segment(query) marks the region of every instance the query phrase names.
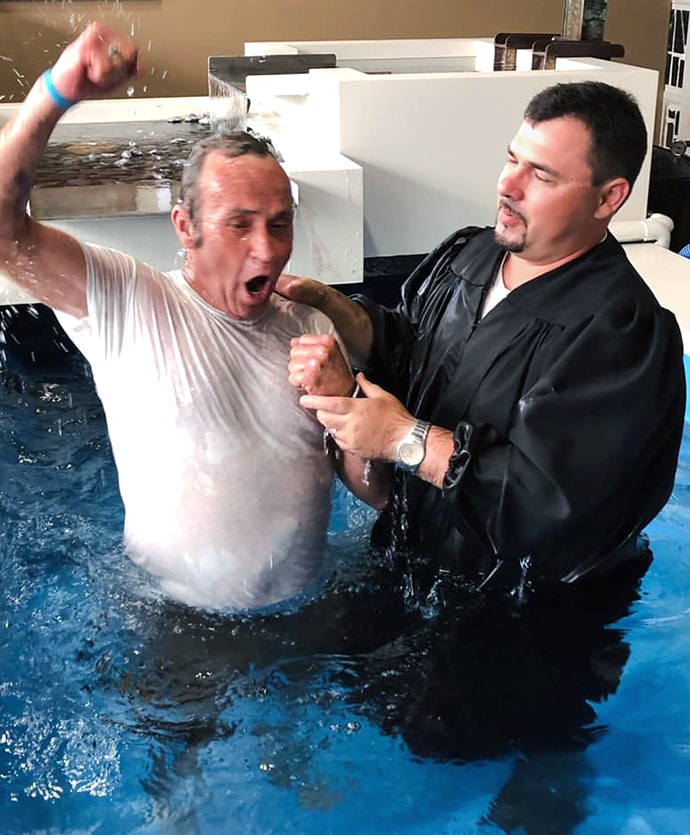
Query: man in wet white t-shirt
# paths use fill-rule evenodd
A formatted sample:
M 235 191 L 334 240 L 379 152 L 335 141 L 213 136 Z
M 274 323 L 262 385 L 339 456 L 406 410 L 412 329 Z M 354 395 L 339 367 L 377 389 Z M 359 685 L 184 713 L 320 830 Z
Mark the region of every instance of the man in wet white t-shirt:
M 38 161 L 59 118 L 72 103 L 109 92 L 138 71 L 136 46 L 101 24 L 91 24 L 36 83 L 17 114 L 0 135 L 0 263 L 13 280 L 56 311 L 63 326 L 91 363 L 97 390 L 103 402 L 125 508 L 125 544 L 130 557 L 154 575 L 171 596 L 190 605 L 219 609 L 263 606 L 291 597 L 318 577 L 325 551 L 333 462 L 324 452 L 323 429 L 300 405 L 286 374 L 291 340 L 305 333 L 333 334 L 331 321 L 314 309 L 282 299 L 272 292 L 290 254 L 293 240 L 293 207 L 288 178 L 266 143 L 246 133 L 212 137 L 196 145 L 184 170 L 180 201 L 170 216 L 186 255 L 181 271 L 163 274 L 125 254 L 85 244 L 28 216 L 26 208 Z M 360 467 L 355 457 L 341 456 L 338 467 Z

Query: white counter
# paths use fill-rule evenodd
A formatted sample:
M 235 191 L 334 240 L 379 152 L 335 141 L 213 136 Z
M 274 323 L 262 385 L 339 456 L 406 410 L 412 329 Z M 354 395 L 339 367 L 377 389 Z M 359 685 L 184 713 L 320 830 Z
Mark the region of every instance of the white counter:
M 363 174 L 360 166 L 338 152 L 309 145 L 308 140 L 297 143 L 285 141 L 282 119 L 276 114 L 250 114 L 249 124 L 262 134 L 268 134 L 284 159 L 283 166 L 292 182 L 297 205 L 293 252 L 287 270 L 301 274 L 318 276 L 329 283 L 361 283 L 363 275 Z M 121 249 L 163 270 L 171 269 L 178 264 L 179 245 L 168 216 L 177 192 L 167 183 L 159 187 L 123 185 L 113 182 L 107 185 L 63 187 L 35 192 L 36 216 L 84 240 Z M 199 115 L 209 112 L 209 97 L 157 98 L 81 102 L 64 115 L 59 125 L 84 126 L 84 140 L 88 139 L 89 127 L 104 123 L 142 123 L 155 128 L 155 122 L 195 113 Z M 7 278 L 0 264 L 0 304 L 19 303 L 25 295 L 6 288 Z M 16 113 L 18 105 L 0 104 L 0 127 Z M 84 210 L 75 214 L 75 206 Z
M 623 245 L 628 258 L 649 286 L 662 306 L 672 311 L 676 316 L 683 336 L 684 352 L 690 356 L 690 260 L 671 251 L 650 243 L 636 243 Z

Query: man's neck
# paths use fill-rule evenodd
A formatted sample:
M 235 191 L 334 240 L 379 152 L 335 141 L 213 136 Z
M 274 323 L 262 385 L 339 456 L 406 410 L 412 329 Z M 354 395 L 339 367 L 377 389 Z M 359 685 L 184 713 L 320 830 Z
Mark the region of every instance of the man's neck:
M 506 288 L 512 290 L 538 277 L 554 270 L 579 257 L 592 249 L 606 238 L 606 233 L 601 240 L 577 250 L 560 259 L 546 263 L 535 263 L 522 258 L 519 254 L 508 252 L 503 263 L 503 280 Z

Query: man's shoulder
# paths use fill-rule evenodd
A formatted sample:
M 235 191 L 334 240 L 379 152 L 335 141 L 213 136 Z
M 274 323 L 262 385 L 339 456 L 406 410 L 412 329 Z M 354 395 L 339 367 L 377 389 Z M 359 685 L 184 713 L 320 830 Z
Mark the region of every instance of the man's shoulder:
M 88 262 L 95 267 L 99 267 L 104 270 L 116 268 L 125 265 L 132 266 L 136 263 L 133 256 L 116 249 L 102 245 L 88 242 L 80 241 L 80 245 Z
M 122 277 L 128 280 L 132 280 L 144 277 L 150 280 L 157 280 L 163 284 L 170 283 L 170 278 L 181 271 L 164 272 L 148 264 L 138 260 L 128 253 L 108 247 L 92 243 L 80 242 L 87 264 L 88 274 L 93 278 L 101 277 L 105 279 Z
M 492 275 L 495 268 L 494 264 L 502 251 L 495 239 L 493 227 L 466 226 L 457 230 L 445 239 L 427 258 L 427 264 L 435 268 L 440 264 L 444 265 L 444 271 L 467 274 L 468 269 L 473 276 L 478 270 L 481 275 L 487 272 Z
M 612 236 L 566 269 L 566 283 L 554 283 L 553 294 L 549 295 L 551 309 L 556 320 L 577 330 L 583 322 L 615 332 L 620 343 L 644 344 L 651 336 L 666 333 L 676 338 L 677 324 L 673 314 L 663 308 L 651 289 L 628 259 L 624 248 Z M 558 292 L 559 285 L 564 292 Z
M 455 249 L 460 250 L 469 245 L 476 246 L 485 246 L 496 250 L 498 246 L 495 241 L 493 227 L 466 226 L 456 230 L 444 239 L 436 248 L 433 252 L 438 253 L 449 250 Z
M 439 286 L 446 287 L 446 280 L 451 273 L 466 278 L 471 277 L 472 281 L 484 282 L 492 274 L 495 261 L 499 254 L 499 248 L 495 241 L 493 227 L 466 226 L 453 232 L 425 256 L 408 278 L 403 288 L 403 295 L 407 294 L 408 300 L 411 304 L 414 298 Z
M 589 263 L 584 265 L 586 270 L 590 273 L 593 283 L 597 284 L 601 291 L 601 301 L 615 306 L 629 302 L 647 305 L 653 308 L 658 307 L 658 302 L 651 289 L 631 262 L 622 246 L 613 236 L 609 235 L 607 239 L 590 253 Z

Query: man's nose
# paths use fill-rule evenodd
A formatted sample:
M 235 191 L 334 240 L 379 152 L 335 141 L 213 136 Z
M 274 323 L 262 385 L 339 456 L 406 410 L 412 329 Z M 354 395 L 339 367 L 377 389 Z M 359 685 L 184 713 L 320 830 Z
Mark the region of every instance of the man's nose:
M 257 260 L 265 263 L 272 260 L 274 253 L 274 245 L 272 236 L 267 228 L 259 228 L 252 231 L 251 240 L 251 255 Z
M 498 183 L 498 193 L 502 196 L 508 196 L 519 199 L 524 195 L 524 180 L 525 172 L 518 166 L 506 166 L 501 173 Z

